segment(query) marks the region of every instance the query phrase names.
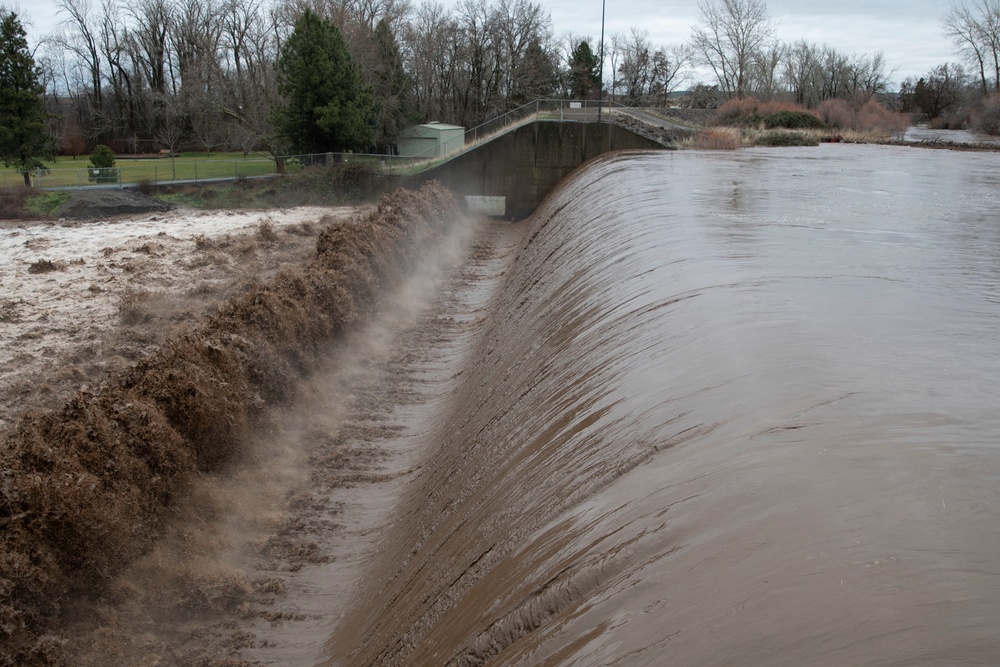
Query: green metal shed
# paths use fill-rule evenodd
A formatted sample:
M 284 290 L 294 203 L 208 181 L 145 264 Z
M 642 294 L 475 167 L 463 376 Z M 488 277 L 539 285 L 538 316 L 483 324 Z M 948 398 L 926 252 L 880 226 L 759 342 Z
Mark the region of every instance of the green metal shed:
M 461 150 L 464 146 L 465 127 L 436 122 L 409 127 L 402 132 L 398 144 L 398 151 L 401 156 L 426 158 L 431 159 L 443 157 Z

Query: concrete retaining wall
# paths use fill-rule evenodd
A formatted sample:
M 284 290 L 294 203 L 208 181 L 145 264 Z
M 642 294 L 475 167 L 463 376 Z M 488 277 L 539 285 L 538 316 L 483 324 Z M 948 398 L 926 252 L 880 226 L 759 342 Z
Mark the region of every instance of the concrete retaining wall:
M 437 180 L 458 194 L 476 197 L 504 197 L 505 201 L 503 218 L 520 219 L 529 216 L 554 186 L 572 171 L 585 162 L 607 152 L 617 150 L 663 150 L 664 146 L 611 123 L 536 121 L 516 129 L 436 167 L 414 176 L 394 179 L 396 186 L 417 187 L 425 181 Z

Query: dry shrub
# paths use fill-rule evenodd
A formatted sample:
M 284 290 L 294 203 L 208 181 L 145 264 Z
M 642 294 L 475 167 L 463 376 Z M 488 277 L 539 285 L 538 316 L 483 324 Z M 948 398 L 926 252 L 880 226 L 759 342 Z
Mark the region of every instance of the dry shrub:
M 813 110 L 808 109 L 802 105 L 789 101 L 773 100 L 759 103 L 758 111 L 764 115 L 769 115 L 777 113 L 807 113 L 815 115 L 818 119 L 818 114 Z
M 844 129 L 854 129 L 855 116 L 855 112 L 850 103 L 842 99 L 829 99 L 824 101 L 819 105 L 818 110 L 821 116 L 826 123 L 832 127 Z
M 92 393 L 80 393 L 57 412 L 23 414 L 0 450 L 0 664 L 59 664 L 58 646 L 42 640 L 57 629 L 63 603 L 83 595 L 102 595 L 121 569 L 151 549 L 161 529 L 163 515 L 190 474 L 216 470 L 239 457 L 250 434 L 266 426 L 267 409 L 290 397 L 299 374 L 308 372 L 336 336 L 375 307 L 384 283 L 399 283 L 425 244 L 437 238 L 459 211 L 455 197 L 433 182 L 417 192 L 400 191 L 383 199 L 375 210 L 355 221 L 326 230 L 319 237 L 314 258 L 303 268 L 284 272 L 269 284 L 256 284 L 194 330 L 178 334 L 130 368 L 111 376 Z
M 888 110 L 875 100 L 868 100 L 858 112 L 858 129 L 862 131 L 870 131 L 882 134 L 895 136 L 904 133 L 911 123 L 908 115 Z
M 683 143 L 685 147 L 703 150 L 735 150 L 742 147 L 742 140 L 739 132 L 735 130 L 727 128 L 715 128 L 697 133 Z
M 929 129 L 948 130 L 965 130 L 968 125 L 968 119 L 958 114 L 947 114 L 949 115 L 940 116 L 930 119 L 927 125 Z
M 758 115 L 758 101 L 751 97 L 745 97 L 743 98 L 733 98 L 728 100 L 717 109 L 714 120 L 716 124 L 725 125 L 735 124 Z
M 971 120 L 971 126 L 976 131 L 991 135 L 1000 135 L 1000 94 L 993 94 L 986 98 L 977 109 L 973 112 Z
M 888 110 L 875 100 L 869 100 L 860 106 L 841 99 L 833 99 L 822 102 L 818 110 L 824 121 L 832 127 L 847 130 L 872 133 L 880 135 L 897 135 L 903 133 L 911 125 L 909 116 Z
M 138 181 L 136 188 L 138 192 L 142 194 L 147 196 L 152 195 L 155 191 L 155 185 L 151 179 L 146 178 Z
M 752 97 L 730 99 L 720 106 L 715 115 L 714 122 L 718 125 L 749 127 L 760 125 L 776 126 L 774 122 L 768 123 L 769 119 L 800 116 L 807 121 L 811 119 L 821 120 L 820 115 L 815 111 L 793 102 L 775 100 L 762 102 Z M 800 121 L 795 127 L 811 126 L 809 122 L 804 123 Z

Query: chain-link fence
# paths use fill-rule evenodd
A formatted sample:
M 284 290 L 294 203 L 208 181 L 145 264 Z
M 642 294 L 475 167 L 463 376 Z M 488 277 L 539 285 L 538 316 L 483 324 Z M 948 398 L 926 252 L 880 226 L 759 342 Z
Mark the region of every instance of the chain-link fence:
M 392 155 L 355 153 L 331 153 L 308 154 L 281 156 L 275 159 L 277 173 L 293 173 L 297 170 L 305 167 L 345 165 L 357 165 L 371 171 L 385 173 L 395 173 L 410 168 L 424 166 L 429 158 Z
M 363 166 L 365 170 L 392 173 L 424 164 L 428 160 L 421 158 L 351 153 L 321 153 L 315 154 L 278 156 L 274 158 L 257 158 L 239 159 L 155 158 L 139 159 L 119 158 L 115 167 L 99 168 L 82 165 L 78 168 L 54 167 L 29 171 L 32 186 L 41 189 L 111 188 L 133 187 L 143 183 L 154 185 L 174 183 L 202 183 L 262 177 L 295 172 L 305 167 L 354 163 Z M 19 187 L 24 184 L 23 172 L 3 170 L 0 174 L 0 188 Z
M 389 173 L 417 172 L 439 162 L 450 158 L 515 127 L 536 120 L 581 121 L 613 120 L 613 108 L 622 106 L 607 100 L 565 100 L 555 99 L 530 102 L 465 131 L 464 142 L 442 157 L 437 154 L 437 147 L 430 149 L 426 155 L 405 156 L 352 153 L 324 153 L 273 157 L 215 158 L 168 157 L 138 158 L 119 157 L 116 167 L 99 168 L 83 165 L 75 167 L 58 166 L 29 172 L 32 185 L 40 189 L 66 189 L 96 187 L 113 188 L 131 187 L 144 183 L 155 185 L 169 183 L 198 183 L 260 177 L 294 172 L 304 167 L 322 165 L 357 164 L 370 171 Z M 24 184 L 23 172 L 2 169 L 2 188 L 17 187 Z
M 99 168 L 81 165 L 77 168 L 59 166 L 31 171 L 29 175 L 34 187 L 51 189 L 97 187 L 129 187 L 145 182 L 153 185 L 171 182 L 202 182 L 264 176 L 276 173 L 276 163 L 274 159 L 262 158 L 233 159 L 149 158 L 119 158 L 115 167 Z M 2 186 L 7 187 L 24 184 L 23 172 L 4 171 Z

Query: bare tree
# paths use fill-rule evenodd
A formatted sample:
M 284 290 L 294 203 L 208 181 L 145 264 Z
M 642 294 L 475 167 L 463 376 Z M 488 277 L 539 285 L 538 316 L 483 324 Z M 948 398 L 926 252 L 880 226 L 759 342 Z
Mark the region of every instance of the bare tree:
M 658 48 L 653 55 L 653 64 L 650 81 L 649 102 L 664 106 L 668 104 L 670 94 L 689 77 L 689 67 L 692 57 L 689 46 L 681 44 Z
M 824 47 L 820 55 L 820 100 L 847 97 L 849 92 L 847 81 L 848 60 L 846 56 L 829 47 Z
M 171 20 L 171 12 L 166 0 L 139 0 L 126 4 L 125 11 L 131 22 L 131 50 L 142 77 L 153 93 L 163 93 L 166 88 L 167 37 Z
M 821 80 L 821 61 L 820 50 L 816 45 L 801 40 L 785 47 L 785 58 L 782 72 L 785 84 L 796 103 L 809 107 L 817 105 L 821 100 L 819 80 Z
M 632 106 L 642 103 L 649 91 L 653 72 L 653 56 L 648 31 L 633 27 L 627 37 L 621 39 L 617 46 L 621 54 L 621 61 L 617 73 L 621 81 L 615 82 L 623 88 L 625 97 L 625 103 Z
M 447 117 L 442 101 L 451 97 L 452 71 L 455 66 L 453 51 L 455 25 L 451 16 L 439 2 L 424 2 L 416 11 L 414 19 L 407 27 L 403 35 L 402 55 L 414 81 L 414 100 L 417 113 L 426 120 L 439 120 Z
M 501 73 L 500 94 L 508 100 L 507 107 L 517 96 L 516 105 L 527 101 L 525 91 L 533 88 L 544 75 L 537 70 L 546 68 L 548 59 L 544 51 L 544 46 L 551 38 L 551 19 L 540 4 L 526 0 L 500 0 L 493 8 L 492 24 L 497 32 L 496 49 Z M 534 81 L 532 86 L 525 85 L 529 79 Z M 529 48 L 531 57 L 529 61 Z
M 618 70 L 621 65 L 621 61 L 624 55 L 625 45 L 625 36 L 621 33 L 613 33 L 610 38 L 610 49 L 608 49 L 608 55 L 612 76 L 611 84 L 609 90 L 612 97 L 616 96 L 621 85 L 618 79 Z
M 751 83 L 755 97 L 762 100 L 771 100 L 779 91 L 780 80 L 779 68 L 785 57 L 785 46 L 777 41 L 771 41 L 760 48 L 753 58 L 751 69 L 752 73 Z
M 692 29 L 692 46 L 700 63 L 711 68 L 721 88 L 728 96 L 743 97 L 750 90 L 753 64 L 772 37 L 775 27 L 763 0 L 700 0 L 699 5 L 700 13 L 699 24 Z
M 1000 91 L 1000 0 L 980 0 L 971 5 L 959 4 L 952 5 L 942 24 L 946 35 L 951 37 L 959 52 L 978 74 L 982 95 L 989 93 L 989 82 L 991 78 L 994 89 Z
M 458 33 L 461 43 L 462 56 L 457 72 L 456 89 L 460 124 L 467 126 L 475 125 L 502 110 L 499 95 L 500 82 L 502 77 L 501 64 L 497 56 L 498 49 L 495 42 L 498 38 L 493 15 L 486 0 L 462 0 L 457 9 Z
M 846 68 L 847 85 L 850 97 L 859 105 L 870 100 L 877 94 L 885 92 L 893 71 L 887 70 L 887 65 L 883 52 L 877 51 L 870 55 L 862 54 L 856 54 L 848 60 Z
M 166 146 L 170 152 L 172 180 L 176 180 L 176 168 L 174 159 L 184 131 L 184 121 L 183 112 L 176 98 L 167 94 L 163 94 L 161 102 L 158 106 L 159 110 L 159 116 L 157 124 L 156 138 Z
M 56 42 L 75 55 L 83 65 L 89 75 L 90 95 L 94 104 L 100 105 L 102 100 L 102 60 L 99 47 L 98 30 L 94 24 L 93 13 L 89 0 L 55 0 L 60 12 L 68 15 L 63 24 L 68 28 L 62 35 L 56 37 Z

